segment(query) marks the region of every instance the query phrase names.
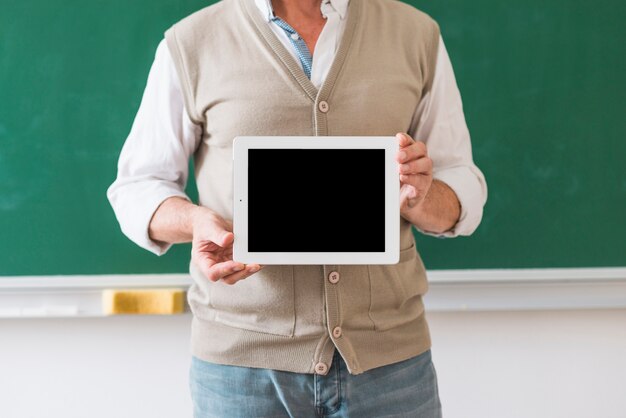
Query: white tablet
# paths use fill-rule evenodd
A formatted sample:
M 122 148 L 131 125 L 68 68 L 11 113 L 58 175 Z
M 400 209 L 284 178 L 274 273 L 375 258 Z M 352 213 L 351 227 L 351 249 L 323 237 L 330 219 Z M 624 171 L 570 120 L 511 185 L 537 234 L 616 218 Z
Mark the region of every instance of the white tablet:
M 396 264 L 399 260 L 400 219 L 399 208 L 399 174 L 395 157 L 398 150 L 397 138 L 393 137 L 240 137 L 235 138 L 233 143 L 234 207 L 234 260 L 245 263 L 276 264 Z

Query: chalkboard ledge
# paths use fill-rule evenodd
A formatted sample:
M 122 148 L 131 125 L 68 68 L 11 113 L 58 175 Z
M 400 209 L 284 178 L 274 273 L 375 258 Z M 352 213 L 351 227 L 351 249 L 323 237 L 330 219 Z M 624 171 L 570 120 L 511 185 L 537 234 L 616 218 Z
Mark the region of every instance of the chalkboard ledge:
M 433 270 L 428 272 L 430 288 L 425 300 L 427 310 L 434 312 L 539 310 L 588 309 L 615 309 L 626 308 L 626 267 L 609 268 L 451 270 Z M 102 308 L 102 292 L 106 289 L 138 289 L 182 287 L 187 288 L 192 281 L 187 274 L 159 274 L 155 275 L 98 275 L 76 276 L 24 276 L 0 277 L 0 318 L 22 318 L 95 317 L 104 316 Z

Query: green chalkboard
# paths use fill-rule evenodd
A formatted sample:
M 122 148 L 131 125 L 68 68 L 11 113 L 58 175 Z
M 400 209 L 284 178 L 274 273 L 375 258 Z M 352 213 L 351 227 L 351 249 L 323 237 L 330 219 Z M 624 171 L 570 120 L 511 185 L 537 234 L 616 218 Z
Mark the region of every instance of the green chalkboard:
M 474 145 L 474 158 L 487 177 L 490 195 L 482 225 L 472 237 L 452 240 L 418 236 L 418 244 L 428 268 L 493 268 L 626 266 L 626 170 L 622 160 L 626 157 L 626 63 L 624 51 L 626 3 L 621 0 L 528 0 L 511 2 L 451 0 L 422 0 L 411 2 L 438 20 L 455 68 Z M 135 246 L 122 235 L 104 194 L 115 176 L 117 158 L 139 105 L 154 52 L 164 30 L 180 18 L 210 3 L 196 0 L 98 0 L 86 1 L 0 0 L 0 275 L 108 274 L 186 272 L 190 246 L 181 244 L 159 258 Z M 195 196 L 193 183 L 189 184 L 189 194 Z

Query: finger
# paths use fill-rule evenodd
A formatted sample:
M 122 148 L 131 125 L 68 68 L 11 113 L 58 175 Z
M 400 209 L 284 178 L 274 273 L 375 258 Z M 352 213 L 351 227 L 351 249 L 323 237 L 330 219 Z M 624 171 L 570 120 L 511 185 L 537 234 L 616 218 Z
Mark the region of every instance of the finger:
M 197 245 L 201 251 L 216 251 L 219 247 L 226 248 L 232 246 L 234 239 L 234 235 L 232 232 L 219 228 L 221 227 L 211 226 L 206 233 L 202 233 L 200 238 L 197 239 Z
M 405 185 L 401 188 L 400 193 L 400 200 L 401 202 L 405 200 L 410 198 L 414 198 L 417 196 L 417 192 L 414 186 L 409 185 Z
M 245 265 L 242 263 L 236 262 L 232 260 L 228 260 L 228 261 L 217 263 L 209 267 L 206 275 L 208 279 L 214 282 L 228 275 L 241 271 L 245 269 Z
M 419 190 L 414 187 L 409 185 L 405 185 L 401 190 L 400 202 L 401 208 L 405 203 L 410 208 L 414 207 L 418 203 L 422 200 L 425 195 L 425 192 Z
M 420 201 L 420 199 L 414 198 L 410 198 L 406 200 L 408 201 L 406 202 L 408 207 L 411 208 L 415 207 Z
M 213 241 L 222 247 L 227 247 L 231 245 L 234 241 L 234 234 L 231 232 L 224 229 L 219 229 L 217 227 L 214 233 L 216 237 L 217 238 Z
M 408 134 L 404 133 L 397 133 L 396 136 L 400 148 L 403 148 L 412 144 L 415 141 Z
M 262 267 L 257 264 L 248 264 L 244 270 L 226 276 L 221 279 L 227 284 L 232 285 L 239 281 L 244 279 L 250 276 L 259 271 Z
M 412 186 L 418 189 L 418 190 L 428 188 L 428 186 L 431 181 L 428 176 L 423 175 L 419 174 L 414 174 L 408 175 L 400 174 L 400 179 L 402 186 L 407 185 Z
M 431 159 L 427 157 L 422 157 L 415 160 L 411 160 L 399 165 L 399 173 L 408 175 L 413 174 L 431 174 L 433 165 Z
M 425 143 L 421 141 L 416 141 L 406 147 L 402 148 L 398 152 L 397 157 L 397 161 L 401 163 L 427 156 L 427 148 Z

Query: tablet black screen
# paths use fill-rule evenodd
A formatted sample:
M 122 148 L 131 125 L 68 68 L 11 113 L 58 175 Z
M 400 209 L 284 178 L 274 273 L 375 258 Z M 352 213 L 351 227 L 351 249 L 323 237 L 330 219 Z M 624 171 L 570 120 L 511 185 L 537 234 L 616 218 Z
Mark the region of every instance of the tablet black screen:
M 385 149 L 248 149 L 248 252 L 385 252 Z

